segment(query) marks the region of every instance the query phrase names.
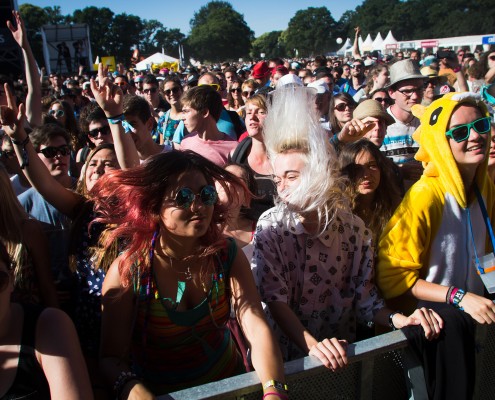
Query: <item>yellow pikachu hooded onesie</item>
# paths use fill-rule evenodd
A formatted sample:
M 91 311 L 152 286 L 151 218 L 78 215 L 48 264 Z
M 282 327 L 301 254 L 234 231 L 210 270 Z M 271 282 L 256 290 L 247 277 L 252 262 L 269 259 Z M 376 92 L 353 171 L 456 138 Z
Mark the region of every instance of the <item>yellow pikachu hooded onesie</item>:
M 479 95 L 471 93 L 449 93 L 426 108 L 417 104 L 413 109 L 413 114 L 420 118 L 421 124 L 412 137 L 421 145 L 415 158 L 423 163 L 425 170 L 420 180 L 409 190 L 383 232 L 379 245 L 379 257 L 377 267 L 377 283 L 385 299 L 393 299 L 403 294 L 412 287 L 419 278 L 446 286 L 455 286 L 483 296 L 483 284 L 472 262 L 473 252 L 473 241 L 468 220 L 470 214 L 478 256 L 480 257 L 492 249 L 487 238 L 486 228 L 478 202 L 474 194 L 467 194 L 462 179 L 445 133 L 448 129 L 450 118 L 456 107 L 461 104 L 471 104 L 478 108 L 483 116 L 488 116 L 488 112 Z M 475 179 L 485 201 L 490 220 L 494 214 L 495 187 L 489 180 L 486 173 L 488 154 L 484 162 L 478 167 Z M 490 146 L 490 136 L 487 132 L 485 139 L 487 153 Z

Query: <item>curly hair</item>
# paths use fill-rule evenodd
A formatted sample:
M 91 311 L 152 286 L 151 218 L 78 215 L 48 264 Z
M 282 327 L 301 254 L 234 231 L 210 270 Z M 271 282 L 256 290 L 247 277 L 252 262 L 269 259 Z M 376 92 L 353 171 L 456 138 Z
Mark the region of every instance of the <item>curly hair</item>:
M 129 285 L 132 277 L 131 266 L 136 263 L 145 271 L 149 270 L 148 253 L 154 232 L 159 228 L 160 214 L 165 193 L 175 184 L 177 177 L 193 172 L 200 172 L 210 185 L 217 181 L 221 183 L 229 201 L 225 204 L 216 203 L 209 227 L 205 235 L 200 238 L 200 245 L 191 257 L 196 256 L 211 260 L 211 256 L 223 246 L 224 240 L 222 233 L 228 216 L 229 204 L 233 204 L 236 195 L 230 187 L 245 187 L 245 183 L 232 174 L 196 153 L 192 151 L 173 151 L 166 153 L 161 153 L 151 157 L 138 167 L 127 170 L 113 171 L 108 173 L 97 182 L 92 192 L 95 203 L 95 209 L 99 216 L 95 221 L 104 223 L 112 227 L 103 237 L 103 247 L 108 248 L 118 239 L 123 245 L 123 255 L 119 268 L 123 285 Z

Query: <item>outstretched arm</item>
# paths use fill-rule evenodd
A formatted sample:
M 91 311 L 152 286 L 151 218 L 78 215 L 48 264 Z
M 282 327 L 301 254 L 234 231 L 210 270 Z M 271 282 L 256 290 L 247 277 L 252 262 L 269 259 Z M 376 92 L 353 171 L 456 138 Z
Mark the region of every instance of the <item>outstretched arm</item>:
M 98 84 L 91 78 L 91 89 L 97 102 L 104 112 L 107 118 L 115 117 L 123 115 L 123 94 L 119 87 L 113 85 L 107 77 L 107 68 L 100 63 L 98 69 Z M 128 169 L 139 165 L 139 158 L 136 147 L 130 135 L 126 134 L 121 122 L 119 123 L 110 123 L 111 132 L 113 137 L 115 149 L 118 161 L 122 169 Z
M 362 59 L 362 56 L 360 52 L 359 45 L 359 38 L 361 31 L 359 26 L 357 27 L 355 27 L 355 37 L 353 47 L 352 55 L 354 59 Z
M 53 178 L 46 167 L 38 156 L 24 128 L 25 112 L 25 108 L 23 104 L 17 107 L 15 100 L 7 84 L 5 84 L 4 89 L 7 95 L 8 106 L 3 108 L 0 117 L 0 123 L 5 132 L 10 136 L 18 159 L 21 166 L 25 164 L 23 172 L 31 184 L 44 198 L 61 212 L 72 218 L 76 207 L 84 198 L 80 195 L 66 188 Z
M 41 96 L 41 84 L 36 62 L 29 43 L 27 39 L 26 31 L 24 23 L 18 11 L 12 11 L 16 24 L 15 28 L 11 21 L 7 21 L 7 25 L 11 32 L 14 39 L 18 44 L 21 47 L 25 65 L 25 72 L 28 91 L 26 101 L 26 112 L 27 120 L 32 127 L 40 126 L 42 121 Z

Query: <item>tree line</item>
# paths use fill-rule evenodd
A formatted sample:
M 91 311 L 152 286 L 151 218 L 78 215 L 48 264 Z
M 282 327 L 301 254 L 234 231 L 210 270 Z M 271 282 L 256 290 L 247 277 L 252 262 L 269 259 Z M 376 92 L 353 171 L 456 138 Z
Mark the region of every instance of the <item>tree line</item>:
M 169 29 L 156 19 L 148 20 L 126 13 L 116 14 L 108 8 L 92 6 L 76 10 L 70 15 L 62 15 L 59 6 L 39 7 L 29 4 L 20 5 L 20 12 L 26 24 L 30 41 L 38 61 L 42 64 L 41 26 L 47 24 L 61 24 L 84 23 L 89 25 L 93 55 L 114 55 L 119 63 L 129 64 L 133 47 L 138 46 L 141 54 L 148 55 L 163 49 L 166 53 L 177 57 L 179 45 L 184 47 L 186 58 L 192 57 L 204 61 L 236 60 L 240 58 L 258 58 L 262 52 L 267 57 L 307 57 L 334 51 L 338 48 L 337 38 L 354 37 L 354 27 L 359 25 L 364 36 L 371 32 L 373 38 L 379 31 L 384 35 L 391 29 L 398 40 L 411 40 L 421 38 L 434 38 L 492 33 L 495 16 L 495 0 L 489 0 L 389 0 L 365 0 L 357 9 L 346 11 L 337 22 L 326 7 L 310 7 L 296 12 L 285 30 L 266 32 L 256 38 L 241 14 L 235 10 L 231 4 L 225 1 L 212 1 L 195 12 L 190 22 L 190 30 L 188 37 L 178 29 Z

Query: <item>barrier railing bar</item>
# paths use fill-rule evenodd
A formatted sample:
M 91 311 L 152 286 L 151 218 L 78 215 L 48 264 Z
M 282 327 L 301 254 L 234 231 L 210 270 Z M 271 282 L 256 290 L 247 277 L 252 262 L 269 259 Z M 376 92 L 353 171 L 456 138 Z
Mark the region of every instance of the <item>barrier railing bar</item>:
M 158 400 L 196 400 L 203 399 L 214 400 L 238 397 L 261 389 L 259 380 L 255 372 L 251 372 L 245 374 L 195 387 L 186 389 L 169 394 L 157 397 Z M 372 358 L 377 355 L 398 349 L 403 348 L 407 346 L 407 340 L 404 334 L 400 330 L 384 334 L 349 345 L 347 351 L 349 362 L 353 363 Z M 285 363 L 285 373 L 289 381 L 297 378 L 319 373 L 324 369 L 320 361 L 313 357 L 308 356 L 301 359 L 295 360 Z

